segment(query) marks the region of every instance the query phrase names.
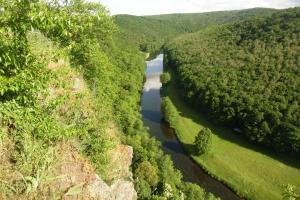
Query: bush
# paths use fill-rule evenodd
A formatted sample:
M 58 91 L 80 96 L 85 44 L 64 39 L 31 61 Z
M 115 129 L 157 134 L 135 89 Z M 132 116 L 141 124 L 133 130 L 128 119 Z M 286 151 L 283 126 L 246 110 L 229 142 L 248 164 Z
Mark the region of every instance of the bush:
M 210 148 L 211 148 L 212 140 L 212 133 L 210 129 L 208 128 L 204 128 L 202 129 L 201 129 L 196 137 L 194 144 L 195 145 L 197 154 L 201 155 L 202 154 L 209 152 Z
M 142 161 L 138 166 L 135 172 L 137 173 L 135 173 L 139 180 L 143 180 L 147 182 L 149 185 L 154 187 L 158 184 L 159 180 L 159 176 L 157 175 L 157 171 L 158 171 L 156 167 L 151 164 L 151 163 L 147 161 Z
M 185 199 L 194 200 L 201 200 L 205 199 L 205 192 L 202 188 L 195 184 L 191 183 L 186 183 L 184 190 L 185 198 Z
M 285 186 L 284 190 L 282 196 L 283 194 L 282 199 L 285 200 L 295 200 L 300 199 L 300 195 L 296 194 L 295 189 L 297 188 L 294 186 L 289 184 Z
M 160 76 L 161 83 L 164 85 L 167 85 L 170 81 L 171 80 L 171 76 L 170 73 L 166 72 L 164 73 Z
M 151 188 L 149 184 L 145 181 L 143 180 L 141 180 L 137 182 L 136 185 L 136 189 L 139 196 L 139 198 L 143 199 L 147 199 L 151 197 Z
M 171 100 L 167 97 L 164 97 L 162 100 L 162 112 L 164 116 L 165 121 L 167 121 L 170 125 L 171 128 L 174 128 L 174 126 L 177 122 L 179 115 L 179 114 L 176 108 L 173 104 Z

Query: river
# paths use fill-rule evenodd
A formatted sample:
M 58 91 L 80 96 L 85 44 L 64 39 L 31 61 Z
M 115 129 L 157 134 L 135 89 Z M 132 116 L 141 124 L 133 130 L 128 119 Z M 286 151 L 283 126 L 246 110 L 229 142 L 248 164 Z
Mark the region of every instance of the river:
M 146 80 L 143 91 L 141 104 L 143 121 L 145 126 L 149 128 L 149 131 L 151 135 L 156 137 L 162 144 L 162 148 L 164 152 L 170 155 L 174 163 L 175 167 L 181 171 L 184 180 L 190 182 L 195 183 L 199 185 L 207 191 L 211 192 L 216 196 L 220 197 L 225 200 L 238 200 L 242 199 L 239 197 L 227 187 L 222 183 L 214 179 L 205 173 L 189 156 L 184 150 L 182 146 L 176 137 L 173 131 L 162 121 L 163 117 L 161 110 L 161 101 L 160 92 L 162 85 L 160 81 L 160 76 L 163 72 L 163 54 L 159 54 L 154 60 L 147 61 L 146 76 Z

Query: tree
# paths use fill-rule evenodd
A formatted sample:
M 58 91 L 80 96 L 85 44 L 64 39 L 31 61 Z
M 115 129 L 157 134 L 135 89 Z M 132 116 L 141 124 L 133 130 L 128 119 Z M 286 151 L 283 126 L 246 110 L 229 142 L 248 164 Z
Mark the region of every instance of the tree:
M 186 183 L 186 184 L 184 188 L 185 199 L 194 200 L 200 200 L 205 199 L 205 192 L 202 188 L 195 184 L 191 183 Z
M 171 80 L 171 76 L 170 73 L 166 72 L 164 73 L 160 76 L 161 82 L 163 85 L 167 85 L 170 81 Z
M 209 116 L 213 122 L 221 123 L 227 126 L 240 128 L 245 136 L 252 141 L 272 148 L 277 151 L 300 154 L 299 123 L 300 110 L 298 100 L 299 88 L 299 75 L 300 63 L 298 50 L 300 38 L 298 27 L 300 27 L 300 7 L 277 12 L 271 17 L 252 19 L 226 26 L 211 27 L 194 33 L 175 38 L 164 45 L 164 58 L 166 67 L 175 74 L 177 82 L 182 88 L 183 95 L 191 106 Z
M 205 128 L 201 129 L 196 137 L 194 144 L 195 145 L 197 154 L 201 155 L 202 154 L 206 153 L 210 150 L 212 142 L 212 133 L 210 129 L 208 128 Z
M 146 181 L 149 185 L 154 187 L 158 184 L 159 180 L 159 175 L 158 177 L 157 171 L 158 171 L 156 167 L 152 165 L 149 161 L 142 161 L 138 166 L 135 172 L 136 172 L 136 176 L 141 180 L 142 180 Z
M 147 199 L 151 197 L 151 188 L 149 184 L 147 184 L 149 183 L 143 180 L 139 180 L 141 181 L 138 181 L 136 185 L 136 189 L 138 193 L 140 198 L 143 199 Z
M 169 123 L 171 128 L 175 128 L 175 126 L 177 122 L 179 115 L 179 114 L 176 108 L 173 104 L 169 97 L 164 97 L 162 100 L 162 112 L 164 115 L 164 119 Z

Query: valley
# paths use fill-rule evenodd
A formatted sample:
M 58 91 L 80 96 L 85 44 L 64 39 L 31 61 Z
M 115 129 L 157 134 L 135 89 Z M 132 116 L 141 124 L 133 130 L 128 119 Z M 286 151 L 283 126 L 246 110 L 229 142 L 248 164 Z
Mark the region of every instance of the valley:
M 34 1 L 0 0 L 0 199 L 34 199 L 177 200 L 231 200 L 236 199 L 259 200 L 271 199 L 296 200 L 300 198 L 300 53 L 300 8 L 275 9 L 271 8 L 253 8 L 238 10 L 137 16 L 129 14 L 111 14 L 108 8 L 99 3 L 81 0 L 59 1 Z

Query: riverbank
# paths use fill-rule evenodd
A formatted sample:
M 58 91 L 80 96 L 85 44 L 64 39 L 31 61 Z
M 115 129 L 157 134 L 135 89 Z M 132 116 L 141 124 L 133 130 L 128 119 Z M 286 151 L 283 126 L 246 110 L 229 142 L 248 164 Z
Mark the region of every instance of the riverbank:
M 284 184 L 291 184 L 296 186 L 300 186 L 300 163 L 295 158 L 282 155 L 275 154 L 267 150 L 251 144 L 242 137 L 233 131 L 227 128 L 217 126 L 211 123 L 204 115 L 200 114 L 193 109 L 186 105 L 184 101 L 180 95 L 181 93 L 173 78 L 169 85 L 164 88 L 165 95 L 169 97 L 180 113 L 179 119 L 177 123 L 172 125 L 176 130 L 176 134 L 186 150 L 196 162 L 210 174 L 217 179 L 225 183 L 240 195 L 248 199 L 281 199 Z M 211 152 L 207 155 L 197 156 L 193 154 L 193 146 L 194 138 L 202 127 L 209 127 L 213 132 L 213 143 Z
M 185 151 L 171 128 L 167 124 L 162 121 L 163 117 L 161 107 L 161 88 L 162 86 L 160 76 L 163 72 L 163 55 L 161 54 L 154 59 L 147 61 L 146 78 L 141 99 L 141 110 L 144 126 L 147 127 L 149 133 L 157 139 L 161 143 L 161 148 L 169 157 L 180 175 L 185 184 L 192 185 L 193 189 L 188 187 L 188 194 L 192 194 L 192 196 L 187 196 L 186 199 L 191 200 L 210 199 L 214 199 L 213 196 L 218 197 L 224 200 L 240 200 L 240 198 L 223 184 L 209 176 L 200 166 L 195 163 Z M 194 188 L 201 188 L 205 189 L 201 193 L 205 194 L 203 199 L 200 194 L 196 194 Z M 142 144 L 145 144 L 144 140 Z

